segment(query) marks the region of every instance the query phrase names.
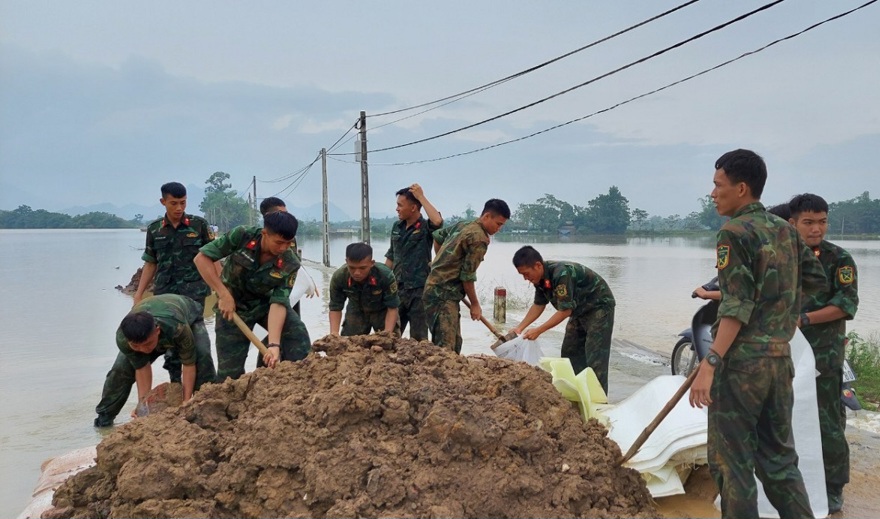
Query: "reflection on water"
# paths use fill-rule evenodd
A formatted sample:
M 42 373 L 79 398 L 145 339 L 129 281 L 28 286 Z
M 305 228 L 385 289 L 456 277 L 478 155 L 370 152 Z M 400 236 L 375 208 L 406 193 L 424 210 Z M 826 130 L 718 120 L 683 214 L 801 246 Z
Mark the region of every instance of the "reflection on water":
M 0 393 L 3 403 L 0 413 L 0 480 L 0 517 L 16 516 L 24 507 L 37 480 L 40 464 L 46 458 L 98 442 L 102 438 L 91 424 L 105 375 L 117 353 L 112 339 L 119 322 L 131 306 L 131 298 L 112 288 L 127 283 L 141 263 L 144 234 L 136 230 L 16 231 L 0 230 L 0 311 L 4 325 L 0 334 Z M 506 236 L 493 241 L 478 274 L 478 294 L 486 315 L 491 315 L 493 288 L 504 285 L 508 291 L 508 323 L 500 327 L 505 332 L 522 317 L 533 296 L 533 289 L 517 273 L 510 262 L 514 252 L 525 243 L 531 244 L 548 259 L 579 261 L 605 277 L 617 298 L 614 335 L 668 353 L 700 303 L 689 298 L 691 291 L 714 275 L 714 241 L 711 237 L 639 238 L 571 238 L 563 243 L 554 237 Z M 858 265 L 861 303 L 859 313 L 850 327 L 866 335 L 880 331 L 880 289 L 880 241 L 837 242 L 853 254 Z M 320 297 L 302 301 L 303 318 L 313 340 L 328 333 L 327 290 L 332 270 L 308 261 L 309 271 L 322 290 Z M 483 325 L 463 319 L 464 353 L 489 353 L 494 337 Z M 348 239 L 333 239 L 330 244 L 331 264 L 342 265 Z M 320 261 L 322 247 L 319 240 L 300 239 L 305 258 Z M 387 237 L 373 239 L 376 261 L 383 261 L 388 245 Z M 547 354 L 558 354 L 561 332 L 544 334 L 549 345 Z M 168 379 L 158 362 L 154 370 L 155 384 Z M 250 355 L 247 370 L 254 369 L 256 354 Z M 132 397 L 124 414 L 135 405 Z M 213 325 L 207 326 L 213 338 Z

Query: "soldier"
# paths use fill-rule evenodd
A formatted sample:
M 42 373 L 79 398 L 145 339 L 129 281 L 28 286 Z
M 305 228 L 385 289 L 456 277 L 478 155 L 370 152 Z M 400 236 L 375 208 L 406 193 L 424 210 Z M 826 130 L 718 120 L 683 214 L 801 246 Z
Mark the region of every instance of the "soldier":
M 398 308 L 400 304 L 398 293 L 398 284 L 392 271 L 387 266 L 375 263 L 371 246 L 365 243 L 352 243 L 346 247 L 346 265 L 339 268 L 333 275 L 330 282 L 330 296 L 329 311 L 330 331 L 331 335 L 339 335 L 342 318 L 342 308 L 346 306 L 345 320 L 342 324 L 342 336 L 362 335 L 369 334 L 371 330 L 393 332 L 400 336 L 400 328 L 398 322 Z
M 151 223 L 147 228 L 145 249 L 142 258 L 144 263 L 138 285 L 133 297 L 133 307 L 140 303 L 147 288 L 155 280 L 153 293 L 157 295 L 164 294 L 177 294 L 189 297 L 203 307 L 210 289 L 198 273 L 193 261 L 201 246 L 211 241 L 210 226 L 204 218 L 185 213 L 187 198 L 186 187 L 176 182 L 170 182 L 161 186 L 160 202 L 166 209 L 165 216 Z M 130 385 L 125 386 L 126 375 L 113 373 L 114 368 L 126 365 L 120 353 L 105 380 L 101 401 L 96 408 L 97 418 L 93 421 L 96 427 L 110 426 L 124 403 L 116 403 L 116 395 L 130 392 Z M 171 349 L 166 356 L 164 368 L 168 370 L 172 382 L 181 382 L 181 361 L 176 357 L 175 350 Z M 118 387 L 113 385 L 117 379 L 124 385 Z
M 712 346 L 701 363 L 690 391 L 690 404 L 697 407 L 708 406 L 708 455 L 710 471 L 721 493 L 722 518 L 758 517 L 756 484 L 753 473 L 762 481 L 767 497 L 783 519 L 813 517 L 801 474 L 797 467 L 798 457 L 793 445 L 791 419 L 793 400 L 792 382 L 794 369 L 789 342 L 794 335 L 800 310 L 801 267 L 811 259 L 796 230 L 781 219 L 767 213 L 759 200 L 767 178 L 766 166 L 762 158 L 750 150 L 736 150 L 723 154 L 715 164 L 713 200 L 720 215 L 732 217 L 717 234 L 717 267 L 722 295 Z
M 210 341 L 204 322 L 202 306 L 187 297 L 174 294 L 163 294 L 148 298 L 138 303 L 122 321 L 116 333 L 116 343 L 120 353 L 108 376 L 109 385 L 114 391 L 104 396 L 108 405 L 103 416 L 109 416 L 110 424 L 128 399 L 133 384 L 137 383 L 138 401 L 142 401 L 152 388 L 152 362 L 169 351 L 175 351 L 182 364 L 182 381 L 184 401 L 188 400 L 202 384 L 214 381 L 216 374 L 210 350 Z M 132 417 L 136 416 L 133 409 Z
M 416 340 L 426 340 L 428 336 L 423 300 L 423 290 L 430 268 L 433 239 L 431 234 L 443 226 L 443 220 L 441 215 L 425 196 L 423 190 L 418 183 L 397 191 L 397 213 L 400 220 L 392 230 L 389 249 L 385 255 L 385 265 L 392 268 L 400 289 L 399 294 L 401 303 L 399 309 L 401 334 L 410 324 L 410 337 Z M 428 217 L 424 218 L 421 213 L 423 206 Z
M 239 226 L 200 249 L 194 261 L 204 279 L 218 295 L 215 325 L 218 366 L 218 382 L 230 377 L 236 379 L 244 373 L 244 366 L 250 346 L 249 340 L 231 320 L 236 311 L 249 328 L 259 324 L 268 331 L 268 354 L 258 359 L 258 365 L 273 367 L 280 360 L 302 360 L 308 353 L 311 346 L 308 332 L 298 315 L 290 309 L 290 291 L 300 267 L 299 259 L 289 248 L 296 234 L 298 223 L 294 216 L 286 212 L 276 212 L 265 215 L 263 228 Z M 213 264 L 223 258 L 228 258 L 219 277 Z
M 575 374 L 591 366 L 607 395 L 608 389 L 608 369 L 614 318 L 615 300 L 609 286 L 601 276 L 585 266 L 573 262 L 545 261 L 537 250 L 530 246 L 524 246 L 513 255 L 513 263 L 518 272 L 535 287 L 534 302 L 521 322 L 514 330 L 519 335 L 526 339 L 535 340 L 544 332 L 556 326 L 568 317 L 565 334 L 561 349 L 562 357 L 570 359 Z M 525 330 L 543 313 L 548 302 L 557 310 L 543 325 Z
M 791 222 L 818 259 L 824 269 L 830 284 L 825 306 L 801 314 L 799 324 L 804 335 L 811 344 L 819 373 L 816 381 L 826 487 L 829 509 L 829 513 L 840 511 L 843 504 L 843 486 L 849 482 L 849 449 L 845 434 L 846 417 L 845 410 L 841 403 L 846 336 L 846 321 L 854 318 L 858 307 L 857 270 L 854 260 L 846 250 L 824 239 L 828 229 L 828 203 L 822 198 L 813 194 L 803 194 L 794 197 L 789 204 Z
M 480 320 L 482 313 L 475 289 L 476 272 L 487 251 L 490 236 L 498 232 L 510 217 L 510 209 L 505 201 L 498 199 L 490 199 L 485 204 L 479 219 L 455 224 L 438 230 L 433 233 L 436 256 L 425 284 L 423 299 L 427 322 L 435 345 L 453 350 L 460 354 L 462 344 L 459 303 L 465 295 L 469 299 L 471 319 Z

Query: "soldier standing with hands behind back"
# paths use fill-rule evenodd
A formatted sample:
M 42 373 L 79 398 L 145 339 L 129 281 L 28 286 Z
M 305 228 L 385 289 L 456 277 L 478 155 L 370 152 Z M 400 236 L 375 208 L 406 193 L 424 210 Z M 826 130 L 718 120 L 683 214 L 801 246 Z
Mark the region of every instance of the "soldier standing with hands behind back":
M 426 197 L 420 185 L 416 183 L 409 187 L 397 191 L 397 213 L 400 221 L 393 227 L 388 251 L 385 255 L 385 265 L 392 268 L 399 287 L 400 306 L 399 310 L 401 335 L 410 324 L 410 337 L 416 340 L 426 340 L 428 336 L 428 328 L 422 299 L 424 286 L 430 270 L 431 256 L 433 242 L 432 233 L 443 226 L 442 216 Z M 424 218 L 420 212 L 424 208 L 428 218 Z

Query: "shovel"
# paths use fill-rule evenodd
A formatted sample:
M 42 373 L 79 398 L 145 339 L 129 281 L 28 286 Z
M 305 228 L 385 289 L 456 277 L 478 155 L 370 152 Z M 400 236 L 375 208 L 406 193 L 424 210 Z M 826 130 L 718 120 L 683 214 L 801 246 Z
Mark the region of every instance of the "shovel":
M 699 369 L 694 369 L 669 401 L 653 420 L 642 432 L 632 445 L 624 456 L 617 461 L 617 465 L 619 466 L 625 463 L 635 455 L 648 438 L 659 425 L 677 404 L 684 394 L 689 390 L 695 379 Z
M 256 346 L 260 353 L 265 356 L 268 352 L 267 348 L 257 336 L 253 332 L 240 317 L 237 312 L 233 312 L 233 321 L 242 333 L 251 341 L 254 346 Z
M 480 320 L 498 339 L 491 345 L 491 349 L 496 349 L 501 344 L 516 337 L 517 336 L 516 332 L 512 330 L 505 334 L 501 334 L 485 317 L 481 315 Z M 471 308 L 471 303 L 467 298 L 463 298 L 462 301 L 466 307 Z

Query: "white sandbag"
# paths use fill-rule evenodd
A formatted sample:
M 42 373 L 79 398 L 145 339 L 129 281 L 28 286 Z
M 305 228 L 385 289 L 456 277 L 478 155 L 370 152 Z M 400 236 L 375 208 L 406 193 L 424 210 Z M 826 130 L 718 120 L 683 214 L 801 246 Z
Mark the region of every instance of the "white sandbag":
M 43 512 L 51 508 L 51 503 L 55 490 L 69 477 L 96 464 L 96 445 L 83 448 L 78 449 L 45 461 L 41 467 L 41 474 L 31 500 L 18 517 L 18 519 L 24 519 L 39 518 Z
M 537 366 L 543 355 L 540 344 L 538 340 L 528 340 L 518 336 L 501 344 L 494 350 L 495 354 L 499 357 L 528 363 L 533 366 Z
M 301 266 L 298 272 L 293 286 L 291 290 L 291 295 L 290 297 L 291 305 L 295 305 L 302 297 L 314 297 L 317 293 L 317 288 L 316 284 L 306 268 Z

